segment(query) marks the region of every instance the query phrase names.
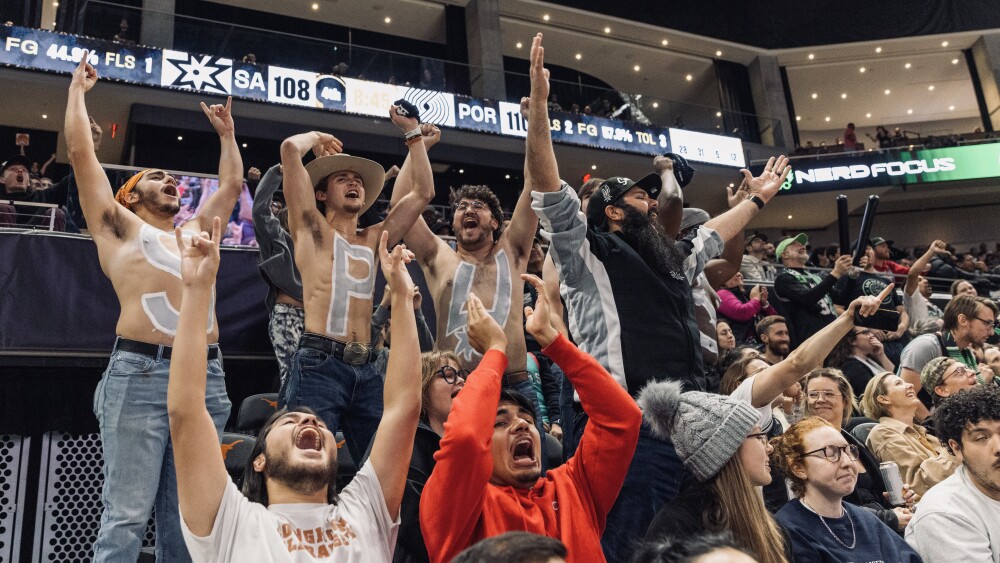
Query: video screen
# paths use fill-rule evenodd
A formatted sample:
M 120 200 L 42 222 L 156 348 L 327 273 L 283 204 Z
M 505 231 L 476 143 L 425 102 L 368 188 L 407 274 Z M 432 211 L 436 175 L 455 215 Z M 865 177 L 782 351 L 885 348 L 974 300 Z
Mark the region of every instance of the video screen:
M 186 222 L 196 215 L 206 200 L 218 190 L 219 183 L 217 178 L 194 176 L 176 175 L 180 200 L 180 210 L 175 218 L 174 225 L 178 226 Z M 245 183 L 232 213 L 228 218 L 223 218 L 226 222 L 225 230 L 221 243 L 225 245 L 246 246 L 257 246 L 252 221 L 252 198 Z

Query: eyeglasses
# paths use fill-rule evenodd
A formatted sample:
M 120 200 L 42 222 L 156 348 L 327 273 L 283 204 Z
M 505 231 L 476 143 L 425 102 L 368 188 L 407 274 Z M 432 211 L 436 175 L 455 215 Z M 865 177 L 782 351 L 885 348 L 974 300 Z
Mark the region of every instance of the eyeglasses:
M 864 329 L 857 332 L 853 333 L 853 335 L 855 338 L 859 336 L 868 335 L 872 334 L 870 333 L 872 332 L 868 329 Z
M 991 329 L 995 328 L 997 323 L 996 320 L 988 320 L 977 317 L 972 317 L 979 321 L 984 323 L 989 329 Z
M 756 439 L 760 441 L 764 446 L 768 446 L 768 436 L 767 432 L 761 432 L 757 433 L 752 433 L 748 435 L 746 439 Z
M 808 400 L 814 402 L 822 399 L 827 401 L 831 401 L 838 397 L 841 393 L 829 391 L 814 391 L 807 393 Z
M 445 366 L 436 370 L 435 375 L 440 376 L 446 383 L 451 384 L 457 383 L 459 377 L 466 379 L 470 373 L 468 370 L 457 370 L 450 366 Z
M 954 371 L 949 374 L 947 374 L 940 380 L 940 384 L 944 384 L 945 381 L 952 376 L 969 377 L 975 376 L 975 372 L 963 364 L 958 364 L 956 361 L 957 366 Z
M 859 457 L 859 450 L 854 444 L 846 446 L 835 446 L 831 445 L 805 453 L 803 457 L 813 456 L 818 453 L 822 454 L 824 458 L 831 462 L 835 463 L 841 460 L 842 453 L 846 453 L 851 461 L 856 461 Z
M 476 212 L 487 210 L 488 206 L 484 203 L 479 201 L 475 201 L 471 202 L 463 201 L 456 205 L 456 210 L 460 212 L 464 212 L 471 207 Z

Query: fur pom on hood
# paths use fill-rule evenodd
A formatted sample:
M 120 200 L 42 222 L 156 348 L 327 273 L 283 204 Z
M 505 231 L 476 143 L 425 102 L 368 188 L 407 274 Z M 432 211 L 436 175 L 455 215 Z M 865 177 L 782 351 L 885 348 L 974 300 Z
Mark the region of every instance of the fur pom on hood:
M 674 427 L 681 401 L 682 387 L 678 381 L 662 381 L 648 383 L 640 392 L 637 402 L 642 411 L 645 421 L 649 424 L 654 435 L 661 439 L 668 439 L 674 431 Z

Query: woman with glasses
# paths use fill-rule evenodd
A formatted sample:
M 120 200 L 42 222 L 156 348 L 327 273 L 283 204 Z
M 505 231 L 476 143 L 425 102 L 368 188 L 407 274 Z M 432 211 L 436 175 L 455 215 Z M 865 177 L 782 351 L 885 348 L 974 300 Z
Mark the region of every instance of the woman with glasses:
M 859 462 L 857 483 L 853 491 L 844 499 L 853 505 L 869 509 L 883 522 L 891 528 L 902 533 L 912 516 L 911 510 L 918 496 L 904 484 L 904 497 L 907 506 L 893 508 L 886 497 L 886 488 L 880 473 L 878 460 L 861 442 L 845 429 L 855 409 L 853 391 L 850 383 L 838 370 L 831 368 L 819 368 L 809 373 L 803 381 L 805 392 L 805 415 L 819 417 L 839 431 L 844 439 L 859 451 Z
M 866 387 L 861 403 L 861 407 L 866 416 L 879 421 L 868 436 L 867 445 L 879 461 L 892 461 L 897 464 L 904 483 L 908 483 L 918 494 L 923 495 L 928 489 L 951 475 L 961 465 L 956 458 L 948 453 L 941 443 L 922 426 L 915 424 L 914 418 L 918 408 L 922 405 L 913 386 L 890 372 L 886 372 L 871 379 Z
M 440 440 L 444 433 L 444 424 L 450 412 L 453 400 L 464 386 L 468 371 L 460 369 L 459 358 L 451 351 L 435 351 L 421 354 L 422 381 L 421 386 L 421 411 L 400 514 L 401 522 L 393 563 L 430 562 L 420 528 L 419 505 L 422 490 L 435 465 L 434 454 L 438 451 Z
M 772 461 L 784 471 L 797 498 L 787 503 L 774 517 L 789 534 L 795 561 L 822 562 L 864 561 L 921 562 L 920 557 L 902 538 L 869 511 L 844 502 L 844 498 L 853 492 L 857 483 L 859 450 L 855 445 L 848 442 L 839 430 L 820 417 L 809 417 L 793 425 L 781 436 L 771 441 L 773 448 Z
M 770 449 L 765 432 L 760 432 L 757 410 L 745 402 L 730 397 L 693 391 L 682 394 L 678 382 L 659 382 L 647 386 L 637 400 L 654 435 L 671 439 L 685 467 L 696 478 L 684 484 L 679 495 L 659 512 L 648 529 L 645 541 L 654 542 L 669 538 L 688 537 L 707 532 L 731 532 L 740 546 L 752 552 L 758 562 L 781 563 L 792 561 L 787 539 L 766 508 L 759 488 L 771 482 L 768 456 Z

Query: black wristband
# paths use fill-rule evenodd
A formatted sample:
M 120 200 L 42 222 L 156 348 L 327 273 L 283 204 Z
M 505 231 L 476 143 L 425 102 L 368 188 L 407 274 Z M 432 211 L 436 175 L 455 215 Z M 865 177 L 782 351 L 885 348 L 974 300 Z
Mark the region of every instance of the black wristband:
M 754 195 L 749 198 L 749 202 L 750 201 L 755 204 L 758 208 L 759 209 L 763 209 L 764 205 L 765 207 L 765 202 L 759 197 L 755 195 Z

